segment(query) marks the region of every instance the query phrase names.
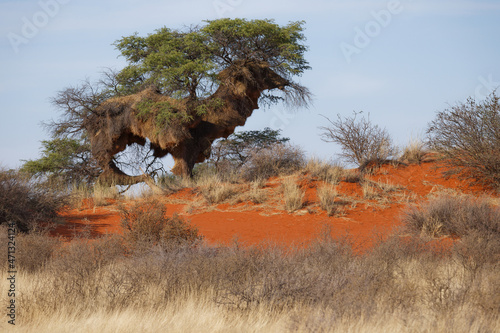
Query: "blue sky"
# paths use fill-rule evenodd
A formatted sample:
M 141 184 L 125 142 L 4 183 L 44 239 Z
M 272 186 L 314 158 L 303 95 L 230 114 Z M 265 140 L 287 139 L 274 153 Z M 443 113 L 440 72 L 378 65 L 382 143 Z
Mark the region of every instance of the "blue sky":
M 270 18 L 281 24 L 304 19 L 309 50 L 306 57 L 312 67 L 299 80 L 314 93 L 314 104 L 307 110 L 288 110 L 281 106 L 256 111 L 241 130 L 253 130 L 268 127 L 283 129 L 282 134 L 303 148 L 309 155 L 326 159 L 334 158 L 339 149 L 335 144 L 321 142 L 319 126 L 326 125 L 320 114 L 333 118 L 338 114 L 346 116 L 355 111 L 369 112 L 372 121 L 388 130 L 397 145 L 405 145 L 411 137 L 423 136 L 427 125 L 438 111 L 472 96 L 481 99 L 500 84 L 500 1 L 435 0 L 345 1 L 311 0 L 307 1 L 287 0 L 187 0 L 183 1 L 157 0 L 20 0 L 10 1 L 0 0 L 0 165 L 10 168 L 21 166 L 20 161 L 39 157 L 40 141 L 49 137 L 39 123 L 59 117 L 49 99 L 65 87 L 78 84 L 86 78 L 97 79 L 104 68 L 121 68 L 126 64 L 111 44 L 117 39 L 137 32 L 143 36 L 163 26 L 177 28 L 223 17 L 255 19 Z

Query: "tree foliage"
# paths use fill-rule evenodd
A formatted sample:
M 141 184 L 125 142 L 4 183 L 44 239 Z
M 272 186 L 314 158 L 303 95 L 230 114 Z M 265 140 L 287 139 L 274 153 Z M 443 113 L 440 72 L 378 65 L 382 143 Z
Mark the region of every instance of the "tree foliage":
M 140 90 L 146 85 L 153 85 L 160 89 L 163 94 L 178 98 L 188 97 L 193 100 L 204 98 L 213 93 L 219 84 L 217 74 L 224 69 L 238 61 L 258 60 L 267 62 L 276 73 L 290 80 L 310 68 L 304 57 L 307 48 L 301 43 L 306 39 L 302 33 L 304 22 L 292 22 L 282 27 L 270 20 L 220 19 L 206 22 L 204 26 L 191 27 L 185 30 L 175 30 L 164 27 L 145 37 L 135 34 L 118 40 L 114 44 L 130 64 L 117 75 L 122 91 L 128 94 Z
M 82 183 L 92 184 L 100 173 L 100 169 L 90 154 L 90 147 L 88 143 L 76 139 L 64 138 L 56 138 L 51 140 L 42 141 L 42 154 L 40 158 L 36 160 L 29 160 L 24 163 L 20 170 L 38 178 L 45 178 L 49 181 L 68 185 Z
M 479 184 L 500 188 L 500 107 L 499 98 L 494 91 L 485 101 L 477 101 L 473 98 L 469 98 L 466 102 L 458 104 L 437 113 L 436 118 L 430 123 L 427 131 L 428 135 L 429 146 L 444 157 L 444 163 L 451 168 L 447 174 L 456 174 L 473 180 Z

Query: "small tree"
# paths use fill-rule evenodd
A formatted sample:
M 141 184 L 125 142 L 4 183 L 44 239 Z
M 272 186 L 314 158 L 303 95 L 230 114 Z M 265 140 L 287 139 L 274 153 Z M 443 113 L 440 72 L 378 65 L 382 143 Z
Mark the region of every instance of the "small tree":
M 393 156 L 396 152 L 389 134 L 387 130 L 371 123 L 369 117 L 358 117 L 362 112 L 357 113 L 354 111 L 353 116 L 343 118 L 338 114 L 336 122 L 324 117 L 330 124 L 329 126 L 323 126 L 319 128 L 324 131 L 321 135 L 322 140 L 326 142 L 333 142 L 339 144 L 342 150 L 341 156 L 349 163 L 354 163 L 361 166 L 373 161 L 376 162 L 381 162 L 386 160 Z
M 500 108 L 499 97 L 493 92 L 486 100 L 479 102 L 470 97 L 465 103 L 460 103 L 437 113 L 436 119 L 430 123 L 427 131 L 429 146 L 443 156 L 443 161 L 450 169 L 446 175 L 457 174 L 465 178 L 474 180 L 475 183 L 500 188 Z

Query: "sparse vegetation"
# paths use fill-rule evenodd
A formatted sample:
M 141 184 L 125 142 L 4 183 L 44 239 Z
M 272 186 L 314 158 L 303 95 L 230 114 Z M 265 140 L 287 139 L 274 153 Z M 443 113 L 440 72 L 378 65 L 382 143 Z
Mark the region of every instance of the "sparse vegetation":
M 433 237 L 449 236 L 460 237 L 468 235 L 472 232 L 477 232 L 486 236 L 493 235 L 500 240 L 500 208 L 492 205 L 486 200 L 478 198 L 474 199 L 466 197 L 444 195 L 440 195 L 432 198 L 427 202 L 416 205 L 408 209 L 405 214 L 403 220 L 414 232 L 418 232 Z
M 191 245 L 202 238 L 197 229 L 191 226 L 179 216 L 175 214 L 171 217 L 166 217 L 166 209 L 165 205 L 155 199 L 148 199 L 148 200 L 136 202 L 131 208 L 121 207 L 122 225 L 125 231 L 125 239 L 132 247 L 147 248 L 153 245 L 168 246 L 176 245 L 177 246 L 184 244 Z
M 201 193 L 209 205 L 210 204 L 216 204 L 221 203 L 235 195 L 237 192 L 232 184 L 225 182 L 221 181 L 217 175 L 206 174 L 204 177 L 198 179 L 197 184 L 200 189 Z
M 403 148 L 401 153 L 400 160 L 406 163 L 415 163 L 420 164 L 424 159 L 425 155 L 429 152 L 426 144 L 424 141 L 417 138 L 412 138 L 406 147 Z

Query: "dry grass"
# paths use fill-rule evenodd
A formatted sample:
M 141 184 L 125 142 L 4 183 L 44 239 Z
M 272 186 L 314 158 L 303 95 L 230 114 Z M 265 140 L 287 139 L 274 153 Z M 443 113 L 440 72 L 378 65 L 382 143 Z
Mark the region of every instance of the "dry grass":
M 338 197 L 338 193 L 335 187 L 327 185 L 323 185 L 325 186 L 322 186 L 317 189 L 317 193 L 320 203 L 320 207 L 327 212 L 328 216 L 331 216 L 335 214 L 337 210 L 337 205 L 334 200 Z
M 333 164 L 316 159 L 309 160 L 304 169 L 304 172 L 307 172 L 312 177 L 317 179 L 334 185 L 338 184 L 341 180 L 344 174 L 344 169 L 339 165 Z
M 109 205 L 109 200 L 116 200 L 120 198 L 120 194 L 118 190 L 117 186 L 109 186 L 98 184 L 96 183 L 94 186 L 90 187 L 88 185 L 82 184 L 74 185 L 71 192 L 71 206 L 78 209 L 82 208 L 84 203 L 90 203 L 94 207 L 100 207 Z
M 222 181 L 215 175 L 212 175 L 201 178 L 197 180 L 197 184 L 199 187 L 201 193 L 209 205 L 210 204 L 216 204 L 221 203 L 233 197 L 237 193 L 236 186 Z
M 349 238 L 333 239 L 326 234 L 307 248 L 285 249 L 270 245 L 248 248 L 237 246 L 214 248 L 201 245 L 170 248 L 150 245 L 149 250 L 125 255 L 127 247 L 115 236 L 89 242 L 78 240 L 68 246 L 56 247 L 36 270 L 19 269 L 16 331 L 25 332 L 195 332 L 199 331 L 220 332 L 434 332 L 494 332 L 500 329 L 498 305 L 500 301 L 500 262 L 490 260 L 479 266 L 470 266 L 470 256 L 477 262 L 483 255 L 479 252 L 465 252 L 460 243 L 457 248 L 435 246 L 418 238 L 392 237 L 378 244 L 370 251 L 362 255 L 354 255 Z M 7 283 L 0 283 L 0 303 L 7 304 Z M 0 330 L 7 331 L 11 328 L 4 319 L 0 324 Z M 8 273 L 2 268 L 0 279 L 5 282 Z M 26 245 L 26 251 L 32 251 L 31 245 Z
M 472 198 L 465 196 L 452 196 L 445 194 L 437 194 L 428 201 L 408 208 L 403 216 L 403 220 L 412 231 L 421 233 L 429 236 L 436 237 L 453 235 L 454 236 L 463 236 L 468 234 L 472 230 L 483 233 L 492 233 L 500 237 L 500 207 L 491 204 L 488 199 L 476 198 Z
M 260 183 L 257 181 L 252 183 L 250 188 L 246 195 L 246 199 L 256 204 L 261 204 L 267 201 L 268 199 L 268 194 L 266 190 L 260 187 Z
M 283 180 L 282 184 L 282 188 L 284 199 L 284 207 L 286 211 L 290 213 L 302 208 L 304 203 L 304 199 L 305 193 L 296 183 L 292 177 L 288 177 Z
M 403 148 L 399 160 L 406 163 L 421 163 L 424 159 L 425 155 L 428 153 L 428 149 L 425 143 L 421 139 L 417 138 L 411 138 L 407 146 Z
M 362 186 L 363 197 L 366 199 L 370 200 L 380 198 L 380 193 L 376 185 L 373 183 L 369 181 L 363 181 Z

